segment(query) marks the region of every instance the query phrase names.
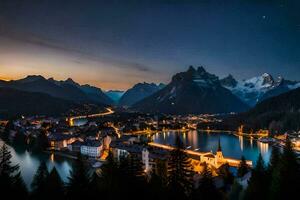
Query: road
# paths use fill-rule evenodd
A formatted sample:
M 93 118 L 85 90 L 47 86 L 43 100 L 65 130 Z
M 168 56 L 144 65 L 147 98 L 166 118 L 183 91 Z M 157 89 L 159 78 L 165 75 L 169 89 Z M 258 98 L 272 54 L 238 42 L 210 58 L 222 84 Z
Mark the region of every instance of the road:
M 68 118 L 68 120 L 71 126 L 75 125 L 74 124 L 74 120 L 78 119 L 91 118 L 104 116 L 113 114 L 115 112 L 110 108 L 106 108 L 106 112 L 99 113 L 88 115 L 75 116 L 73 117 Z

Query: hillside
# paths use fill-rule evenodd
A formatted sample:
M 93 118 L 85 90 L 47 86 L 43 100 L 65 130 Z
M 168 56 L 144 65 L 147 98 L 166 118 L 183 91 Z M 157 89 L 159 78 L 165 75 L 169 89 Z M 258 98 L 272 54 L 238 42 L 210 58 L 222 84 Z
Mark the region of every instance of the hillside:
M 0 118 L 4 118 L 23 115 L 47 115 L 51 116 L 56 115 L 60 115 L 67 112 L 71 109 L 77 107 L 78 105 L 69 101 L 53 97 L 49 95 L 41 93 L 31 92 L 27 92 L 14 89 L 10 88 L 0 88 Z

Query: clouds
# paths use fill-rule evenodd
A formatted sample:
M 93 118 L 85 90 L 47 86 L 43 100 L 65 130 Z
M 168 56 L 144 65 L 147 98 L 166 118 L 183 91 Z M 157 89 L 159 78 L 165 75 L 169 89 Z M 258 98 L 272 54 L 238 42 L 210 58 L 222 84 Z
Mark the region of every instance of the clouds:
M 77 77 L 82 81 L 100 84 L 127 87 L 139 81 L 167 82 L 174 73 L 184 70 L 190 65 L 205 65 L 208 70 L 222 77 L 230 73 L 240 79 L 248 78 L 257 75 L 262 71 L 276 74 L 284 72 L 284 76 L 291 79 L 296 79 L 299 73 L 300 43 L 298 23 L 300 19 L 296 7 L 286 3 L 279 5 L 275 2 L 260 3 L 259 1 L 250 1 L 243 3 L 234 3 L 234 0 L 225 4 L 212 1 L 190 1 L 186 3 L 170 1 L 155 1 L 155 3 L 137 1 L 133 1 L 129 4 L 115 2 L 111 3 L 100 1 L 39 1 L 23 3 L 15 0 L 3 1 L 8 5 L 0 7 L 0 56 L 12 70 L 13 66 L 17 75 L 17 69 L 25 70 L 27 66 L 35 66 L 34 71 L 38 73 L 38 65 L 41 73 L 49 72 L 52 76 L 63 74 L 56 70 L 62 71 L 65 76 Z M 28 67 L 28 73 L 33 72 L 32 68 Z M 3 53 L 12 54 L 5 58 Z M 263 21 L 262 16 L 267 16 Z
M 37 46 L 41 48 L 46 48 L 54 51 L 58 51 L 75 56 L 79 59 L 73 60 L 78 64 L 83 64 L 82 60 L 87 60 L 97 62 L 104 64 L 122 69 L 131 70 L 136 71 L 142 73 L 154 73 L 155 71 L 150 67 L 144 64 L 128 60 L 124 60 L 117 58 L 113 58 L 108 56 L 104 56 L 95 52 L 86 51 L 83 49 L 76 47 L 76 45 L 69 45 L 64 43 L 60 43 L 58 40 L 52 39 L 35 34 L 31 33 L 27 33 L 23 31 L 19 30 L 15 30 L 11 27 L 4 25 L 6 24 L 1 24 L 0 29 L 0 36 L 6 38 L 22 43 L 26 43 Z

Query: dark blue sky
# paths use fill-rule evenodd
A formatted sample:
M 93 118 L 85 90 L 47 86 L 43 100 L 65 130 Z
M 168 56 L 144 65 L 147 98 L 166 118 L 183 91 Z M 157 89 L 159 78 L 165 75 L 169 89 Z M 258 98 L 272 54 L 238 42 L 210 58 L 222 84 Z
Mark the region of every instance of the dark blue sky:
M 243 79 L 258 75 L 264 72 L 269 72 L 276 76 L 280 74 L 289 79 L 300 79 L 300 3 L 296 0 L 235 0 L 171 1 L 91 1 L 17 0 L 0 0 L 0 52 L 0 65 L 1 71 L 0 78 L 18 78 L 27 74 L 39 74 L 60 79 L 71 77 L 80 82 L 93 84 L 106 88 L 117 88 L 124 89 L 140 81 L 168 82 L 174 73 L 184 70 L 190 65 L 202 65 L 210 72 L 222 77 L 230 73 L 238 79 Z

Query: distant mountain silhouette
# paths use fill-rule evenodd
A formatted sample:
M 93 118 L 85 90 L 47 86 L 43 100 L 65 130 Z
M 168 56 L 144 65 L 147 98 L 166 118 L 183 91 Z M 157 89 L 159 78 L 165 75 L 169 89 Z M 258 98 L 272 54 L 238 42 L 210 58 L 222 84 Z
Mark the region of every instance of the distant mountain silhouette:
M 217 76 L 209 73 L 202 67 L 196 69 L 191 66 L 186 72 L 182 72 L 175 75 L 170 83 L 161 90 L 133 105 L 132 109 L 144 112 L 159 112 L 173 114 L 186 114 L 213 113 L 220 113 L 239 112 L 247 110 L 248 106 L 245 104 L 228 90 L 221 85 Z
M 120 99 L 122 99 L 120 98 L 124 95 L 125 91 L 115 90 L 111 90 L 107 91 L 104 93 L 116 103 L 118 104 Z
M 38 92 L 47 94 L 53 97 L 59 98 L 76 102 L 84 102 L 104 104 L 111 104 L 112 100 L 104 94 L 100 88 L 92 87 L 94 86 L 84 85 L 82 86 L 75 82 L 71 79 L 67 79 L 66 81 L 57 81 L 52 78 L 46 79 L 41 76 L 32 75 L 34 76 L 28 76 L 23 79 L 12 81 L 0 81 L 0 87 L 7 87 L 29 92 Z
M 80 105 L 73 102 L 59 98 L 53 97 L 47 94 L 35 92 L 30 92 L 18 90 L 12 88 L 8 88 L 0 87 L 0 118 L 7 117 L 26 115 L 47 115 L 51 116 L 53 115 L 57 116 L 67 112 L 72 108 L 75 108 Z
M 163 88 L 165 86 L 164 84 L 160 84 L 158 85 L 154 83 L 147 83 L 143 82 L 145 83 L 139 83 L 135 85 L 124 93 L 119 101 L 119 105 L 126 106 L 130 106 L 143 99 L 149 96 Z

